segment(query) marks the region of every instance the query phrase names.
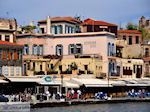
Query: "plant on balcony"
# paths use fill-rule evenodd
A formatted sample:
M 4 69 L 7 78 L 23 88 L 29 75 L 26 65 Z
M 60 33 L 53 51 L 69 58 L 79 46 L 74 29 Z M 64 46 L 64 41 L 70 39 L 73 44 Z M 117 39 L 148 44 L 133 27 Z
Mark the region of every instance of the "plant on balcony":
M 37 75 L 45 75 L 44 71 L 42 71 L 36 72 L 35 70 L 34 74 Z
M 58 74 L 58 71 L 47 71 L 47 74 Z

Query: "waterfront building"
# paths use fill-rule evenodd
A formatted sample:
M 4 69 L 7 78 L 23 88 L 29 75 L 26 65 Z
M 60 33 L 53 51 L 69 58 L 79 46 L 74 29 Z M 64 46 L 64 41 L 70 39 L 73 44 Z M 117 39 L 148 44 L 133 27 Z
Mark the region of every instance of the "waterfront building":
M 2 74 L 6 76 L 21 76 L 22 74 L 22 55 L 23 45 L 20 45 L 15 43 L 16 39 L 16 34 L 17 24 L 16 20 L 13 20 L 0 18 L 0 74 Z
M 147 42 L 143 42 L 142 45 L 142 56 L 144 61 L 144 65 L 145 71 L 144 73 L 145 77 L 149 77 L 150 75 L 150 43 L 148 40 Z
M 143 42 L 142 37 L 142 32 L 135 30 L 119 30 L 118 33 L 118 39 L 121 39 L 126 40 L 128 45 L 130 45 L 139 44 Z
M 0 18 L 0 40 L 5 41 L 11 42 L 11 43 L 15 42 L 15 35 L 17 27 L 17 23 L 16 20 L 13 20 Z
M 39 33 L 44 34 L 62 34 L 73 33 L 77 33 L 81 32 L 79 24 L 82 22 L 74 18 L 70 17 L 52 17 L 48 16 L 47 19 L 48 20 L 44 20 L 38 21 Z
M 142 52 L 141 43 L 143 42 L 142 37 L 142 33 L 138 31 L 132 30 L 123 30 L 121 31 L 122 30 L 118 31 L 118 38 L 116 40 L 116 45 L 121 46 L 122 46 L 121 53 L 122 51 L 122 58 L 142 58 Z M 116 48 L 119 49 L 119 47 Z
M 101 73 L 104 73 L 105 75 L 106 76 L 111 75 L 115 76 L 116 64 L 116 60 L 114 56 L 116 47 L 115 44 L 115 35 L 111 33 L 107 32 L 87 32 L 89 33 L 84 33 L 66 34 L 62 34 L 52 35 L 46 34 L 48 35 L 42 34 L 22 34 L 17 36 L 17 43 L 25 45 L 24 50 L 24 57 L 23 55 L 24 62 L 28 59 L 36 59 L 44 55 L 52 55 L 63 56 L 63 60 L 64 60 L 66 56 L 68 60 L 72 58 L 72 62 L 76 62 L 77 58 L 78 60 L 81 58 L 89 58 L 89 62 L 91 60 L 90 58 L 94 55 L 98 57 L 100 61 L 103 60 L 102 62 L 103 64 L 96 67 L 99 69 L 101 69 Z M 86 70 L 87 72 L 89 68 L 90 68 L 88 62 L 85 66 L 83 61 L 81 61 L 81 65 L 83 65 Z M 26 73 L 27 65 L 28 64 L 24 63 L 24 73 Z M 95 65 L 92 67 L 94 68 L 97 66 Z
M 102 21 L 94 20 L 89 18 L 85 20 L 80 24 L 82 31 L 83 32 L 96 32 L 105 31 L 113 33 L 117 36 L 117 25 L 115 24 L 110 23 Z
M 15 44 L 16 43 L 12 43 L 5 41 L 1 41 L 0 39 L 0 74 L 2 74 L 6 76 L 22 76 L 22 55 L 23 45 Z
M 130 79 L 143 78 L 144 76 L 144 61 L 141 59 L 132 59 L 118 58 L 117 60 L 117 64 L 118 62 L 121 66 L 120 71 L 120 78 L 125 79 Z

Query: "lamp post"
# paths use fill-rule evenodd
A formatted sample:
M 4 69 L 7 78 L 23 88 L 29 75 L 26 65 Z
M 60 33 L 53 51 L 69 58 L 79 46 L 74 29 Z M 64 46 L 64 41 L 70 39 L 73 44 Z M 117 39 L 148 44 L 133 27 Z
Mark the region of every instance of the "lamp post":
M 59 74 L 61 75 L 61 82 L 60 93 L 62 94 L 63 82 L 63 78 L 64 78 L 63 74 Z

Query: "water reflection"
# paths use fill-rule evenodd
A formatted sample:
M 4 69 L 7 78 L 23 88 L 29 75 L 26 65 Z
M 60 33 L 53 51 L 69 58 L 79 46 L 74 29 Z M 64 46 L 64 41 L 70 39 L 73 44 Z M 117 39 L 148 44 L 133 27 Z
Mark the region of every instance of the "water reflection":
M 150 103 L 118 103 L 114 104 L 102 104 L 82 105 L 71 106 L 63 107 L 56 107 L 44 108 L 36 109 L 32 109 L 31 112 L 150 112 Z

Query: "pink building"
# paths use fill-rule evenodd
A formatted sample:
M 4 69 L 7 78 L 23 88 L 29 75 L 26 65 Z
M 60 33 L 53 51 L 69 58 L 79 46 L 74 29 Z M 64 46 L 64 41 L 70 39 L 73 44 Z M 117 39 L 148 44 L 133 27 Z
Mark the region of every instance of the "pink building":
M 101 56 L 103 60 L 103 69 L 102 69 L 104 73 L 112 75 L 115 71 L 116 66 L 116 62 L 114 57 L 115 51 L 116 53 L 115 40 L 115 35 L 111 33 L 107 32 L 92 32 L 88 33 L 84 33 L 64 34 L 55 34 L 51 35 L 45 34 L 22 34 L 17 36 L 17 43 L 25 45 L 24 50 L 24 59 L 29 58 L 35 58 L 40 55 L 62 55 L 65 59 L 65 57 L 69 57 L 68 58 L 75 55 L 86 55 L 86 56 L 95 54 Z M 108 69 L 109 67 L 109 71 Z

